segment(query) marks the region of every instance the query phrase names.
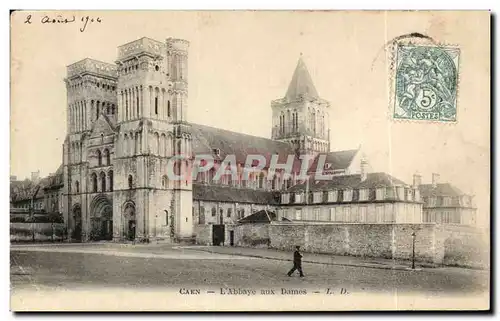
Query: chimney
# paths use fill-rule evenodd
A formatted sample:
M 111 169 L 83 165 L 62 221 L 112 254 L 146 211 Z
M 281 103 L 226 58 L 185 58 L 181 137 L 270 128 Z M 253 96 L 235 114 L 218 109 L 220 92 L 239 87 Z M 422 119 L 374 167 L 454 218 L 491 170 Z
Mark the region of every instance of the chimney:
M 413 186 L 416 187 L 420 186 L 421 185 L 422 177 L 418 172 L 413 175 Z
M 439 182 L 440 175 L 436 173 L 432 173 L 432 185 L 434 188 L 437 187 L 437 186 Z
M 361 181 L 365 181 L 367 177 L 367 167 L 368 163 L 365 157 L 363 156 L 361 160 L 361 167 L 360 165 L 361 172 L 360 170 L 361 177 Z

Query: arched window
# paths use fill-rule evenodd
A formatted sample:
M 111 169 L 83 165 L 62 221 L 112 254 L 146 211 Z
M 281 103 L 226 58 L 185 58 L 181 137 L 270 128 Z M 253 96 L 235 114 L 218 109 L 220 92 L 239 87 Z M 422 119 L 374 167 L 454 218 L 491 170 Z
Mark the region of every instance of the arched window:
M 112 191 L 113 191 L 113 172 L 112 170 L 108 172 L 109 180 L 109 190 Z
M 139 118 L 140 114 L 139 116 L 140 110 L 140 106 L 139 95 L 137 95 L 136 100 L 136 109 L 137 115 Z
M 76 181 L 75 183 L 75 187 L 76 193 L 79 193 L 79 181 Z
M 129 146 L 128 135 L 126 134 L 124 134 L 124 140 L 123 149 L 124 149 L 123 151 L 124 155 L 128 155 L 129 151 Z
M 154 136 L 155 138 L 154 154 L 158 155 L 159 154 L 160 146 L 160 137 L 158 133 L 159 132 L 155 132 Z
M 155 96 L 155 115 L 158 115 L 158 98 L 159 97 Z
M 101 166 L 102 164 L 102 155 L 100 150 L 96 150 L 98 151 L 96 152 L 97 156 L 98 166 Z
M 169 99 L 167 102 L 167 116 L 170 117 L 171 117 L 171 103 Z
M 95 194 L 97 191 L 97 177 L 96 173 L 92 173 L 91 177 L 92 183 L 92 190 Z
M 108 149 L 106 149 L 104 150 L 104 154 L 106 161 L 106 165 L 110 165 L 111 164 L 110 161 L 110 154 Z
M 162 178 L 162 187 L 164 188 L 168 188 L 169 182 L 168 183 L 168 178 L 165 174 Z
M 215 217 L 216 215 L 216 208 L 214 207 L 212 207 L 211 213 L 212 217 Z
M 220 224 L 224 224 L 224 214 L 223 216 L 224 212 L 224 209 L 221 208 L 220 210 L 219 223 Z
M 128 185 L 129 189 L 132 189 L 133 187 L 133 179 L 132 175 L 129 175 L 128 178 Z
M 96 120 L 99 116 L 100 112 L 100 102 L 98 101 L 96 101 Z
M 101 187 L 101 192 L 105 192 L 106 190 L 106 176 L 104 172 L 102 172 L 100 173 Z
M 263 188 L 264 186 L 264 173 L 261 172 L 259 176 L 259 180 L 258 184 L 259 188 Z

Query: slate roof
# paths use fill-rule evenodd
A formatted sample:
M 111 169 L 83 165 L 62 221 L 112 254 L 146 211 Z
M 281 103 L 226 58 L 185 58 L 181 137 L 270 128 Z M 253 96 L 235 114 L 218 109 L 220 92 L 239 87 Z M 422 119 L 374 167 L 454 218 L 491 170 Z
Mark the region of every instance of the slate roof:
M 302 96 L 307 96 L 315 98 L 319 98 L 318 93 L 312 81 L 311 77 L 307 68 L 301 56 L 296 67 L 287 91 L 285 96 L 288 100 L 292 101 Z
M 432 184 L 421 184 L 419 187 L 420 193 L 422 197 L 437 196 L 452 196 L 450 197 L 459 196 L 466 195 L 466 194 L 456 187 L 448 183 L 443 183 L 441 184 L 437 184 L 436 188 L 435 186 L 434 188 Z
M 324 172 L 325 174 L 329 171 L 340 170 L 344 170 L 348 168 L 352 162 L 358 151 L 358 149 L 354 149 L 352 150 L 338 151 L 326 153 Z M 321 153 L 319 155 L 315 158 L 310 167 L 309 172 L 316 172 Z M 327 169 L 326 167 L 328 163 L 331 164 L 331 168 Z
M 56 173 L 46 178 L 48 179 L 47 184 L 45 184 L 44 188 L 47 189 L 55 189 L 59 188 L 63 186 L 63 165 L 61 164 L 57 170 Z
M 380 173 L 368 173 L 365 181 L 361 181 L 361 174 L 336 176 L 331 180 L 323 180 L 315 181 L 313 176 L 309 179 L 309 191 L 317 191 L 351 189 L 360 189 L 382 187 L 388 187 L 398 185 L 407 185 L 406 183 L 386 173 L 378 172 Z M 306 187 L 306 181 L 295 185 L 288 189 L 289 192 L 305 191 Z
M 289 154 L 295 156 L 293 168 L 293 172 L 299 172 L 301 168 L 301 161 L 290 144 L 262 137 L 245 134 L 199 124 L 191 124 L 191 129 L 193 140 L 193 151 L 195 155 L 208 154 L 221 161 L 228 155 L 235 154 L 237 163 L 244 164 L 248 155 L 253 154 L 263 155 L 266 160 L 266 168 L 269 166 L 272 155 L 278 155 L 278 162 L 282 164 L 286 163 Z M 357 153 L 359 149 L 339 151 L 326 153 L 325 165 L 330 162 L 332 170 L 340 169 L 343 170 L 349 167 Z M 320 153 L 311 164 L 309 171 L 316 171 Z M 213 149 L 219 149 L 220 153 L 218 158 L 213 153 Z
M 262 137 L 245 134 L 199 124 L 191 124 L 191 131 L 193 139 L 193 153 L 196 155 L 205 154 L 209 154 L 213 156 L 217 159 L 213 153 L 213 149 L 220 149 L 220 154 L 218 159 L 222 160 L 228 155 L 235 154 L 237 163 L 244 164 L 248 154 L 254 154 L 263 155 L 266 159 L 266 166 L 270 163 L 271 156 L 275 154 L 279 155 L 278 159 L 280 163 L 285 163 L 287 159 L 288 155 L 297 155 L 290 144 Z M 297 168 L 301 169 L 299 163 L 300 160 L 296 157 Z
M 239 220 L 238 223 L 243 223 L 241 224 L 248 223 L 269 223 L 272 221 L 276 221 L 277 215 L 273 212 L 266 210 L 261 210 L 254 213 Z
M 262 204 L 277 205 L 279 202 L 279 193 L 277 192 L 239 188 L 216 185 L 193 184 L 193 200 L 211 201 L 218 202 L 232 202 L 245 203 Z

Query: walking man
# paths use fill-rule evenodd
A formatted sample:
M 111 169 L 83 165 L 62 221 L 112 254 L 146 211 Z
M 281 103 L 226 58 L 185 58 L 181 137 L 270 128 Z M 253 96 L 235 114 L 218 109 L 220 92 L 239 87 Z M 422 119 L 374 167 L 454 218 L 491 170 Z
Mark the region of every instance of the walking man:
M 302 255 L 300 252 L 300 246 L 296 246 L 296 249 L 294 253 L 293 262 L 294 263 L 293 268 L 289 271 L 287 275 L 290 277 L 291 277 L 294 271 L 297 270 L 299 271 L 300 277 L 304 277 L 301 264 Z

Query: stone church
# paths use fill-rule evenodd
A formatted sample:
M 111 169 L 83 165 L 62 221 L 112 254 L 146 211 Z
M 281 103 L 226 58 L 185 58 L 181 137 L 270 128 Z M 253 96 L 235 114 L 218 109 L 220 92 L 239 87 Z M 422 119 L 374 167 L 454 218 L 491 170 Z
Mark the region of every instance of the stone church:
M 225 177 L 214 183 L 213 171 L 192 181 L 170 181 L 165 174 L 168 159 L 176 154 L 196 155 L 201 153 L 214 155 L 216 163 L 228 154 L 236 154 L 238 164 L 244 164 L 247 153 L 278 154 L 284 157 L 306 153 L 329 152 L 329 103 L 320 99 L 302 58 L 298 63 L 285 97 L 272 102 L 273 117 L 272 140 L 189 123 L 187 118 L 188 84 L 188 40 L 168 38 L 164 43 L 145 37 L 118 47 L 118 56 L 114 64 L 93 60 L 88 58 L 68 66 L 66 79 L 68 110 L 68 132 L 63 149 L 63 177 L 64 184 L 61 203 L 70 235 L 76 239 L 89 240 L 102 239 L 119 241 L 129 239 L 154 241 L 193 237 L 193 227 L 198 224 L 219 223 L 234 221 L 259 209 L 277 205 L 280 196 L 275 193 L 295 183 L 294 174 L 286 180 L 277 173 L 275 179 L 268 181 L 263 173 L 251 175 L 250 180 L 230 181 Z M 357 152 L 337 154 L 348 166 Z M 180 163 L 181 170 L 191 166 L 191 160 Z M 347 168 L 335 168 L 343 172 Z
M 366 217 L 356 214 L 356 222 L 422 222 L 422 203 L 416 186 L 411 186 L 385 173 L 367 174 L 366 163 L 359 148 L 331 153 L 329 120 L 330 104 L 318 95 L 304 61 L 300 56 L 285 96 L 271 102 L 272 116 L 271 139 L 244 134 L 192 123 L 187 119 L 188 99 L 188 40 L 168 38 L 164 43 L 145 37 L 119 46 L 117 60 L 112 64 L 87 58 L 68 66 L 65 80 L 67 91 L 67 134 L 63 147 L 63 164 L 57 174 L 63 178 L 53 193 L 59 192 L 59 208 L 64 217 L 70 240 L 83 241 L 101 240 L 150 242 L 190 240 L 206 229 L 207 225 L 232 225 L 242 218 L 263 209 L 276 211 L 280 217 L 292 220 L 351 221 L 351 211 L 331 209 L 366 204 Z M 286 163 L 289 155 L 294 157 L 294 170 L 290 176 L 278 171 L 269 180 L 268 167 L 250 174 L 249 180 L 240 179 L 248 153 L 263 155 L 268 163 L 272 155 L 279 155 L 279 163 Z M 202 154 L 213 155 L 215 166 L 211 171 L 201 173 L 192 180 L 168 180 L 167 164 L 172 157 L 179 154 L 188 155 L 187 159 L 176 163 L 175 170 L 183 172 L 192 170 L 194 156 Z M 295 165 L 305 153 L 313 158 L 308 174 L 314 173 L 320 155 L 325 155 L 324 173 L 335 175 L 332 183 L 306 182 L 297 178 L 301 167 Z M 216 181 L 215 172 L 227 155 L 235 155 L 238 166 L 238 179 L 224 175 Z M 389 216 L 375 212 L 375 203 L 402 203 L 388 208 L 394 212 Z

